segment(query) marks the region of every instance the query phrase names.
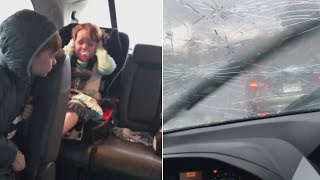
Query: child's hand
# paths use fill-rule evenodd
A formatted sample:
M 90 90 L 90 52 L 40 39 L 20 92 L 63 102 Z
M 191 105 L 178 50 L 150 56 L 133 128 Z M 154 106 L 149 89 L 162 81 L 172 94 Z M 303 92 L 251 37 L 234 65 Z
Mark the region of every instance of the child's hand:
M 22 114 L 22 119 L 28 119 L 31 115 L 33 111 L 33 105 L 31 104 L 32 100 L 32 97 L 29 97 L 28 101 L 27 99 L 25 106 L 24 104 L 24 108 Z
M 71 39 L 68 44 L 69 45 L 67 45 L 63 48 L 66 54 L 70 55 L 69 56 L 73 55 L 74 51 L 74 41 L 75 40 Z
M 107 32 L 105 31 L 107 30 L 101 29 L 102 36 L 102 40 L 109 39 L 110 39 L 110 34 Z
M 65 51 L 63 49 L 59 49 L 56 53 L 55 55 L 55 59 L 58 61 L 62 61 L 65 60 L 66 56 Z
M 98 51 L 104 51 L 102 52 L 106 53 L 106 51 L 103 46 L 102 41 L 98 41 L 100 42 L 98 43 L 96 48 L 97 50 Z M 100 52 L 97 52 L 95 53 L 99 53 Z
M 22 171 L 25 167 L 25 159 L 24 155 L 21 151 L 17 150 L 17 153 L 15 161 L 12 164 L 12 169 L 14 172 L 18 172 Z

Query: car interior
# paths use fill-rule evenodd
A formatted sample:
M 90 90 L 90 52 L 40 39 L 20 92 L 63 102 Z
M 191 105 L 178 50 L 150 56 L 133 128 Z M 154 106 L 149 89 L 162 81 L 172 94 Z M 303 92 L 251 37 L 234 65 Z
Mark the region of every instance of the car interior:
M 162 158 L 156 152 L 152 146 L 147 146 L 140 143 L 123 140 L 113 134 L 112 127 L 128 128 L 135 131 L 147 132 L 153 137 L 162 124 L 161 115 L 161 95 L 162 84 L 161 80 L 162 66 L 162 47 L 148 44 L 137 44 L 133 47 L 133 52 L 129 53 L 129 47 L 130 37 L 124 32 L 118 31 L 115 7 L 116 3 L 112 0 L 108 1 L 112 27 L 99 27 L 109 34 L 108 38 L 103 42 L 103 46 L 114 59 L 117 64 L 116 70 L 109 76 L 103 77 L 100 90 L 103 96 L 118 100 L 112 108 L 112 120 L 102 124 L 88 123 L 87 127 L 88 138 L 80 141 L 62 139 L 62 130 L 69 97 L 71 75 L 70 58 L 65 55 L 57 56 L 58 63 L 46 78 L 40 78 L 37 82 L 38 89 L 36 93 L 35 110 L 24 128 L 24 146 L 23 151 L 26 157 L 26 169 L 16 178 L 34 180 L 79 179 L 162 179 Z M 62 39 L 62 47 L 70 41 L 72 27 L 81 22 L 76 19 L 78 8 L 82 9 L 86 2 L 82 0 L 69 0 L 65 1 L 57 0 L 40 1 L 32 0 L 34 10 L 48 16 L 60 28 L 59 33 Z
M 64 115 L 67 108 L 71 77 L 70 62 L 68 58 L 58 59 L 56 65 L 52 71 L 47 77 L 46 79 L 40 78 L 37 83 L 38 88 L 35 94 L 34 105 L 35 109 L 29 121 L 25 124 L 26 129 L 25 136 L 23 136 L 23 150 L 28 163 L 21 175 L 21 179 L 55 179 L 55 168 L 56 170 L 55 162 L 58 156 L 64 119 Z
M 255 60 L 261 62 L 269 58 L 281 64 L 284 60 L 293 64 L 294 57 L 301 57 L 293 52 L 297 51 L 304 59 L 298 58 L 299 62 L 308 62 L 311 58 L 312 50 L 317 51 L 315 46 L 319 32 L 319 22 L 309 22 L 306 26 L 297 27 L 287 36 L 272 39 L 272 41 L 279 41 L 269 48 L 254 50 L 253 56 L 249 53 L 245 54 L 240 60 L 232 62 L 224 67 L 220 67 L 219 71 L 210 78 L 203 78 L 203 82 L 189 91 L 171 106 L 164 108 L 164 127 L 169 124 L 164 132 L 163 157 L 163 173 L 164 179 L 178 180 L 193 179 L 198 180 L 217 179 L 225 179 L 232 180 L 236 179 L 263 180 L 278 180 L 319 179 L 319 149 L 320 145 L 319 136 L 319 128 L 320 124 L 319 117 L 319 89 L 292 103 L 297 111 L 287 111 L 258 117 L 258 116 L 242 118 L 238 115 L 227 121 L 209 122 L 197 125 L 195 122 L 202 122 L 202 116 L 191 118 L 193 107 L 208 111 L 208 115 L 215 116 L 215 105 L 199 102 L 207 98 L 212 102 L 218 104 L 213 97 L 220 95 L 216 92 L 227 90 L 223 87 L 241 89 L 232 83 L 239 78 L 241 73 L 250 72 L 250 67 L 245 66 L 277 67 L 264 64 L 254 64 L 246 61 Z M 172 128 L 174 120 L 181 127 Z M 313 44 L 304 49 L 301 44 L 305 46 Z M 229 97 L 224 97 L 226 102 Z M 290 110 L 295 108 L 288 106 Z M 241 85 L 246 84 L 241 81 Z M 310 107 L 304 109 L 300 107 Z M 188 121 L 193 121 L 187 125 Z M 226 110 L 221 108 L 220 111 Z
M 118 127 L 126 127 L 135 130 L 151 132 L 155 132 L 161 125 L 160 113 L 161 111 L 161 47 L 146 45 L 136 45 L 133 52 L 132 56 L 129 56 L 124 67 L 121 72 L 120 89 L 118 89 L 120 102 L 116 113 L 114 117 Z M 91 168 L 88 173 L 103 174 L 108 177 L 113 173 L 116 178 L 124 174 L 135 176 L 139 179 L 156 179 L 161 177 L 161 166 L 162 168 L 161 158 L 155 154 L 153 149 L 144 145 L 125 141 L 111 135 L 102 140 L 94 138 L 91 144 L 85 143 L 71 142 L 67 140 L 63 140 L 60 150 L 60 156 L 62 161 L 72 162 L 72 166 L 82 170 L 83 173 L 85 169 Z M 126 47 L 126 52 L 129 50 Z M 108 51 L 112 54 L 111 50 Z M 113 35 L 117 35 L 115 32 Z
M 234 123 L 227 123 L 222 125 L 192 128 L 164 133 L 164 166 L 164 179 L 186 179 L 188 172 L 195 172 L 193 176 L 199 179 L 286 179 L 319 179 L 319 133 L 318 129 L 320 124 L 318 120 L 319 112 L 308 113 L 258 119 Z

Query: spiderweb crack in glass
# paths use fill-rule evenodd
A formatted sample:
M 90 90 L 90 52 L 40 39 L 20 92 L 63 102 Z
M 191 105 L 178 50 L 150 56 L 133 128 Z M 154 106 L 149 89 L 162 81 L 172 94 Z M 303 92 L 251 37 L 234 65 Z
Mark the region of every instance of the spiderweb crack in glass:
M 188 99 L 183 98 L 186 94 L 196 97 L 211 89 L 204 89 L 196 93 L 188 94 L 190 89 L 198 85 L 202 80 L 226 82 L 220 87 L 216 89 L 199 103 L 189 110 L 181 110 L 165 125 L 166 129 L 210 123 L 212 119 L 219 121 L 225 121 L 281 112 L 286 106 L 304 94 L 310 94 L 313 89 L 320 85 L 320 59 L 318 42 L 320 42 L 319 23 L 320 0 L 197 0 L 164 0 L 163 44 L 164 54 L 163 80 L 164 86 L 164 111 L 173 104 L 178 102 L 187 103 Z M 249 68 L 242 69 L 237 66 L 229 67 L 233 62 L 246 62 Z M 252 80 L 258 81 L 259 86 L 255 89 L 250 89 L 249 85 Z M 315 107 L 319 103 L 314 102 L 305 106 L 305 108 Z M 267 44 L 271 42 L 278 42 L 270 48 Z M 251 58 L 244 61 L 244 57 Z

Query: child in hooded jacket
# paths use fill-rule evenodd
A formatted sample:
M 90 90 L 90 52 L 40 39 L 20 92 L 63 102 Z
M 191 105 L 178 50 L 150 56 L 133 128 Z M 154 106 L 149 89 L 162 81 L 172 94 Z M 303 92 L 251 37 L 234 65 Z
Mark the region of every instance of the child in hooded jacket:
M 25 167 L 25 158 L 23 153 L 12 139 L 18 129 L 13 126 L 28 119 L 32 112 L 32 106 L 29 99 L 30 91 L 34 84 L 36 77 L 45 77 L 51 70 L 56 62 L 55 56 L 61 46 L 61 40 L 56 25 L 46 17 L 34 11 L 28 10 L 21 10 L 8 17 L 0 26 L 0 103 L 0 179 L 12 179 L 12 171 L 16 173 L 22 171 Z

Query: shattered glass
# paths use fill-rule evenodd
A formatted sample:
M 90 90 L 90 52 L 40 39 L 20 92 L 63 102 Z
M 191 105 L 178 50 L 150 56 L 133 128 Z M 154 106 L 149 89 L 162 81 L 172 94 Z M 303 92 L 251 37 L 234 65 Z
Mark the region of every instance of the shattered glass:
M 164 130 L 177 128 L 217 123 L 236 120 L 265 117 L 290 112 L 295 112 L 320 108 L 320 103 L 315 93 L 320 85 L 320 21 L 319 6 L 320 0 L 195 0 L 164 0 L 163 5 L 164 12 L 163 33 L 163 86 Z M 305 101 L 312 94 L 313 99 Z

